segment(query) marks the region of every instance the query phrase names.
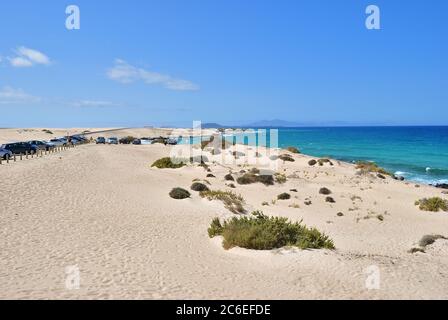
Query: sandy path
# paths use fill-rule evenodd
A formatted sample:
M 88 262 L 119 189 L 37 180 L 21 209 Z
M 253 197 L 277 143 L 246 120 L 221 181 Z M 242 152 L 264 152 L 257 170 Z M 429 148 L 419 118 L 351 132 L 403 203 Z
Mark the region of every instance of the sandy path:
M 415 209 L 410 199 L 435 192 L 433 188 L 406 186 L 394 181 L 368 189 L 369 181 L 353 182 L 350 169 L 341 166 L 335 179 L 330 174 L 308 180 L 290 179 L 285 186 L 266 187 L 258 185 L 236 188 L 247 199 L 248 208 L 261 209 L 261 202 L 293 187 L 301 188 L 300 203 L 307 194 L 316 194 L 315 189 L 324 183 L 335 191 L 338 202 L 333 208 L 315 198 L 311 207 L 295 209 L 283 204 L 263 208 L 267 214 L 281 214 L 320 228 L 334 239 L 338 250 L 334 252 L 281 250 L 274 252 L 255 252 L 239 249 L 224 251 L 217 240 L 208 239 L 206 230 L 213 217 L 230 215 L 219 203 L 200 199 L 195 193 L 191 199 L 178 201 L 168 198 L 168 192 L 175 186 L 189 187 L 193 178 L 204 178 L 206 174 L 202 168 L 194 167 L 166 171 L 148 168 L 153 161 L 169 154 L 165 146 L 107 146 L 85 145 L 60 154 L 0 167 L 2 185 L 0 195 L 0 298 L 123 298 L 252 299 L 256 298 L 277 299 L 321 298 L 328 299 L 357 298 L 448 298 L 448 243 L 440 240 L 424 254 L 410 255 L 406 251 L 425 234 L 448 231 L 448 215 L 442 213 L 425 215 Z M 350 194 L 362 192 L 362 200 L 359 211 L 375 206 L 368 198 L 383 199 L 375 210 L 382 212 L 388 209 L 390 213 L 383 223 L 375 219 L 356 221 L 357 213 L 349 217 L 347 210 L 353 202 L 346 199 Z M 364 268 L 375 264 L 381 269 L 381 290 L 366 290 Z M 80 290 L 67 290 L 65 268 L 77 264 L 81 274 Z M 218 178 L 212 182 L 214 188 L 224 188 L 223 176 L 227 171 L 219 166 L 212 166 L 213 172 Z M 343 209 L 347 216 L 338 219 L 334 214 Z M 301 166 L 301 160 L 291 166 Z M 299 167 L 291 167 L 290 171 L 297 171 Z

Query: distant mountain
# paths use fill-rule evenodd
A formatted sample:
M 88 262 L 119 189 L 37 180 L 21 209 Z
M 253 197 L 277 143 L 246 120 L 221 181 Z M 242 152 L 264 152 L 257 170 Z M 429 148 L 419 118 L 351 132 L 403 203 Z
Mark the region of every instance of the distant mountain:
M 201 126 L 201 128 L 206 129 L 213 129 L 224 128 L 228 128 L 225 126 L 221 125 L 217 123 L 203 123 Z
M 276 119 L 274 120 L 264 120 L 255 122 L 245 126 L 246 127 L 294 127 L 302 126 L 303 124 L 295 122 L 288 121 Z

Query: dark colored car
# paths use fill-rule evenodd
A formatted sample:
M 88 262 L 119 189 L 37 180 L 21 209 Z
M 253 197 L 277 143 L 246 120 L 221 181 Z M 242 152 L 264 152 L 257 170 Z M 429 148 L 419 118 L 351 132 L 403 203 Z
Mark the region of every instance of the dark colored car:
M 96 140 L 96 144 L 106 144 L 106 139 L 103 137 L 98 137 Z
M 1 148 L 8 150 L 9 150 L 14 154 L 24 154 L 28 152 L 29 153 L 34 154 L 39 149 L 29 143 L 23 142 L 19 142 L 17 143 L 10 143 L 2 145 Z
M 39 150 L 49 151 L 49 150 L 53 148 L 53 146 L 49 144 L 42 141 L 35 140 L 33 141 L 29 141 L 28 143 L 35 147 Z
M 134 145 L 141 145 L 141 140 L 140 139 L 136 139 L 131 143 Z

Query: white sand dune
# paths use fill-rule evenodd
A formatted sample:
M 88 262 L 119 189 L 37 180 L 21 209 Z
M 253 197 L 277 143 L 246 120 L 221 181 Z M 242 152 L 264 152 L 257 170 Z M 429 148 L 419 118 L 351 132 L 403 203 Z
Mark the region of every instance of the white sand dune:
M 210 164 L 211 171 L 217 178 L 208 178 L 212 189 L 232 190 L 245 197 L 247 210 L 263 210 L 265 214 L 286 216 L 295 221 L 303 219 L 305 224 L 316 227 L 330 236 L 337 247 L 336 251 L 283 249 L 263 252 L 236 248 L 226 251 L 221 247 L 219 238 L 209 239 L 207 229 L 213 217 L 232 217 L 221 203 L 202 199 L 193 191 L 191 199 L 174 200 L 167 195 L 173 187 L 189 188 L 194 178 L 206 179 L 207 172 L 196 164 L 173 170 L 161 170 L 149 167 L 156 160 L 170 154 L 170 148 L 162 145 L 140 146 L 126 145 L 112 146 L 91 144 L 41 158 L 1 165 L 0 220 L 0 298 L 5 299 L 313 299 L 448 299 L 448 241 L 440 240 L 426 249 L 426 253 L 408 253 L 425 234 L 439 234 L 448 236 L 448 212 L 431 213 L 420 211 L 414 204 L 415 200 L 431 196 L 447 197 L 439 189 L 386 179 L 356 175 L 353 165 L 335 162 L 335 166 L 309 167 L 307 156 L 294 155 L 296 162 L 283 164 L 279 170 L 289 176 L 287 183 L 267 187 L 261 183 L 229 189 L 223 178 L 231 167 L 236 172 L 244 168 L 234 165 Z M 68 290 L 65 285 L 66 278 L 65 267 L 78 265 L 81 278 L 79 290 Z M 366 267 L 377 266 L 380 272 L 380 290 L 366 289 Z M 325 186 L 333 191 L 334 204 L 327 203 L 318 190 Z M 290 192 L 292 200 L 270 203 L 282 192 Z M 0 130 L 2 139 L 18 139 L 19 135 Z M 309 207 L 303 203 L 307 197 L 313 202 Z M 127 133 L 145 136 L 138 131 Z M 261 206 L 264 201 L 270 202 L 269 206 Z M 294 203 L 301 208 L 289 207 Z

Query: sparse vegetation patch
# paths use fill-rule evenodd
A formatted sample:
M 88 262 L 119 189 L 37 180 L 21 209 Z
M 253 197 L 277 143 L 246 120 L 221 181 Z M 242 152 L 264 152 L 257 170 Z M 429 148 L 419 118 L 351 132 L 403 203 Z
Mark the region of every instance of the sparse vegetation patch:
M 260 212 L 254 212 L 252 217 L 233 218 L 221 224 L 218 218 L 213 220 L 208 231 L 210 237 L 220 236 L 224 237 L 223 246 L 226 250 L 235 247 L 259 250 L 270 250 L 289 246 L 304 249 L 335 249 L 333 241 L 327 236 L 314 228 L 308 228 L 299 222 L 293 223 L 282 217 L 269 217 Z
M 210 190 L 201 192 L 200 193 L 201 198 L 206 198 L 211 201 L 214 200 L 219 200 L 223 202 L 225 206 L 225 208 L 232 212 L 237 214 L 240 213 L 245 213 L 245 210 L 243 206 L 245 202 L 241 195 L 238 195 L 230 191 L 224 191 L 218 190 L 214 191 Z
M 186 190 L 182 188 L 174 188 L 169 194 L 171 198 L 180 200 L 181 199 L 185 199 L 190 197 L 191 196 L 189 192 Z
M 175 169 L 180 168 L 186 165 L 186 160 L 182 159 L 177 159 L 174 161 L 169 157 L 164 157 L 166 158 L 162 158 L 154 162 L 151 167 L 155 167 L 161 169 L 169 168 L 171 169 Z
M 392 174 L 388 172 L 384 169 L 380 167 L 376 164 L 372 162 L 371 162 L 360 161 L 356 163 L 356 169 L 359 169 L 361 174 L 374 173 L 378 173 L 384 175 L 392 176 Z
M 442 211 L 448 211 L 448 200 L 445 200 L 439 197 L 433 197 L 431 198 L 426 198 L 419 200 L 415 202 L 415 205 L 418 205 L 420 210 L 424 211 L 437 212 L 441 210 Z

